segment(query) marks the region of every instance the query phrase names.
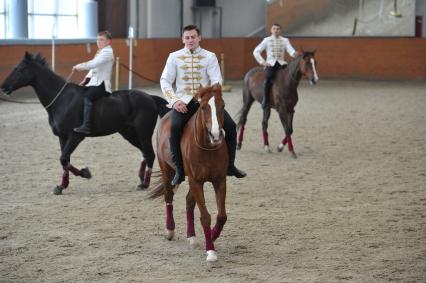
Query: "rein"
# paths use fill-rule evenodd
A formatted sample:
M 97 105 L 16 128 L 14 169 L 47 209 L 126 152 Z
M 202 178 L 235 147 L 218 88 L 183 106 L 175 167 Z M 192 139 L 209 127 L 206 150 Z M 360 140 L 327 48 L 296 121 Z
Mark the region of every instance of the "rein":
M 197 133 L 198 133 L 197 128 L 197 122 L 198 114 L 198 110 L 197 110 L 194 123 L 195 133 L 195 141 L 198 148 L 209 151 L 214 151 L 219 149 L 222 144 L 218 146 L 212 148 L 208 148 L 201 146 L 198 140 Z
M 56 100 L 68 84 L 71 78 L 74 73 L 72 70 L 71 72 L 68 76 L 65 83 L 54 98 L 46 107 L 45 105 L 45 109 L 48 109 Z

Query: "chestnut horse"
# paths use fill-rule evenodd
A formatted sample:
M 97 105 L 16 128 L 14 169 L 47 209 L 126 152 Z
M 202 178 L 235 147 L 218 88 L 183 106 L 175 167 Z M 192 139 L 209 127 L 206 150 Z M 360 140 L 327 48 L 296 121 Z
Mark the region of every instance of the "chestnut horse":
M 294 108 L 298 101 L 298 95 L 297 88 L 302 77 L 303 76 L 309 77 L 311 84 L 316 84 L 318 77 L 316 70 L 315 52 L 302 51 L 302 54 L 293 59 L 288 66 L 284 69 L 279 70 L 276 74 L 271 90 L 271 98 L 270 100 L 271 108 L 264 109 L 263 114 L 262 126 L 264 143 L 264 149 L 270 153 L 267 127 L 268 129 L 268 121 L 271 113 L 270 109 L 275 108 L 278 113 L 285 132 L 285 136 L 281 143 L 278 145 L 277 149 L 280 153 L 286 144 L 288 144 L 288 149 L 294 158 L 297 158 L 293 145 L 291 136 L 293 132 L 293 124 Z M 256 67 L 248 71 L 244 78 L 243 95 L 243 106 L 241 110 L 238 124 L 239 132 L 237 148 L 241 150 L 245 125 L 247 121 L 247 115 L 255 99 L 260 103 L 263 97 L 265 74 L 264 69 L 260 67 Z
M 198 110 L 190 119 L 184 129 L 181 140 L 181 148 L 185 174 L 188 176 L 189 188 L 186 198 L 187 230 L 187 237 L 191 246 L 195 245 L 194 210 L 196 203 L 200 211 L 200 218 L 205 238 L 205 247 L 207 254 L 207 261 L 216 261 L 217 257 L 213 243 L 219 236 L 227 219 L 225 207 L 227 166 L 228 162 L 228 153 L 223 133 L 224 115 L 224 102 L 222 97 L 221 86 L 217 84 L 213 86 L 208 86 L 200 89 L 194 98 L 200 102 Z M 155 187 L 149 198 L 155 198 L 163 195 L 166 203 L 166 239 L 173 240 L 175 225 L 173 215 L 173 196 L 177 189 L 171 186 L 171 181 L 175 173 L 170 153 L 169 140 L 171 124 L 170 112 L 161 119 L 157 133 L 157 155 L 162 174 L 162 183 Z M 214 188 L 218 212 L 215 226 L 211 230 L 211 217 L 206 206 L 203 187 L 205 182 L 211 182 Z

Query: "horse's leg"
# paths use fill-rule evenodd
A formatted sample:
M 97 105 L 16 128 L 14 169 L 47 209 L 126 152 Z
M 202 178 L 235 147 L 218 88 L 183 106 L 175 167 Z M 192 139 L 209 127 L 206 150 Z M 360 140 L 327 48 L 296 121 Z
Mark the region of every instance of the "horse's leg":
M 129 127 L 119 132 L 127 141 L 140 150 L 142 155 L 141 162 L 138 174 L 140 180 L 140 184 L 137 186 L 137 190 L 141 190 L 145 189 L 149 187 L 152 172 L 152 168 L 155 158 L 155 156 L 151 140 L 152 132 L 149 136 L 149 140 L 148 138 L 144 138 L 147 134 L 143 132 L 137 133 L 135 129 Z
M 240 150 L 242 146 L 243 137 L 244 135 L 245 125 L 247 121 L 247 117 L 250 109 L 254 101 L 254 98 L 253 98 L 248 90 L 244 90 L 243 95 L 243 108 L 242 108 L 238 124 L 237 123 L 237 128 L 239 128 L 239 131 L 237 145 L 237 149 Z
M 195 181 L 192 177 L 189 177 L 189 186 L 192 194 L 195 200 L 200 211 L 200 221 L 204 232 L 205 240 L 205 249 L 207 253 L 206 261 L 217 261 L 217 256 L 214 247 L 213 241 L 211 235 L 212 234 L 211 227 L 211 216 L 208 211 L 206 206 L 203 188 L 203 184 Z
M 173 200 L 174 194 L 173 189 L 170 184 L 174 174 L 174 172 L 171 167 L 167 166 L 169 165 L 163 165 L 165 166 L 161 166 L 162 172 L 162 180 L 164 188 L 164 198 L 166 205 L 166 223 L 165 236 L 167 240 L 171 240 L 174 238 L 175 232 L 175 225 L 173 213 Z
M 194 210 L 196 203 L 194 198 L 190 190 L 189 190 L 186 196 L 186 209 L 187 229 L 187 238 L 191 247 L 195 247 L 197 245 L 196 238 L 194 220 Z
M 213 241 L 214 241 L 219 237 L 222 230 L 226 221 L 227 221 L 227 216 L 225 207 L 226 191 L 226 177 L 225 179 L 218 182 L 214 182 L 213 184 L 215 192 L 216 198 L 217 208 L 218 212 L 215 226 L 213 227 L 211 235 Z
M 263 133 L 264 149 L 266 152 L 270 153 L 271 151 L 269 147 L 268 130 L 267 132 L 268 125 L 268 121 L 270 117 L 271 112 L 271 108 L 269 107 L 267 107 L 267 108 L 263 110 L 262 129 Z
M 84 135 L 78 135 L 72 134 L 66 138 L 64 137 L 60 137 L 60 141 L 61 151 L 60 161 L 64 171 L 62 177 L 62 181 L 60 186 L 56 186 L 53 193 L 57 195 L 62 194 L 62 191 L 68 187 L 69 183 L 69 170 L 74 174 L 82 175 L 81 171 L 71 165 L 70 162 L 71 155 L 72 153 L 83 139 L 84 139 Z M 87 168 L 88 173 L 90 173 Z
M 293 132 L 292 124 L 293 122 L 294 111 L 280 110 L 279 112 L 279 116 L 285 131 L 285 136 L 280 144 L 278 145 L 277 149 L 280 153 L 281 152 L 286 144 L 288 144 L 288 149 L 291 154 L 293 158 L 297 158 L 297 156 L 294 150 L 294 146 L 293 145 L 291 136 Z

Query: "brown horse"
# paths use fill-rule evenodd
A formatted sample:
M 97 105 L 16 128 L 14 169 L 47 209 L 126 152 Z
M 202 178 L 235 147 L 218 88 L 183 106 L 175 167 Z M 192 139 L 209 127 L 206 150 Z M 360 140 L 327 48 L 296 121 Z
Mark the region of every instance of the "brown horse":
M 216 261 L 217 257 L 213 243 L 219 236 L 227 219 L 225 207 L 226 189 L 226 181 L 228 162 L 228 153 L 223 133 L 224 115 L 224 102 L 222 97 L 221 86 L 217 85 L 201 88 L 194 98 L 200 102 L 198 110 L 188 122 L 182 134 L 181 143 L 181 148 L 185 174 L 188 176 L 189 186 L 189 191 L 186 197 L 187 231 L 187 237 L 191 245 L 195 245 L 194 210 L 196 203 L 200 211 L 200 218 L 205 238 L 205 248 L 207 252 L 207 261 Z M 170 153 L 169 140 L 171 124 L 170 112 L 161 119 L 157 133 L 157 155 L 162 174 L 162 183 L 155 188 L 150 195 L 150 199 L 163 195 L 166 203 L 166 239 L 173 240 L 175 225 L 173 215 L 173 196 L 177 189 L 170 185 L 175 172 Z M 215 226 L 211 230 L 211 217 L 207 209 L 204 196 L 203 186 L 205 182 L 212 182 L 215 191 L 218 214 Z
M 302 51 L 301 55 L 294 58 L 286 68 L 278 71 L 275 77 L 271 91 L 271 108 L 275 108 L 278 113 L 285 132 L 285 136 L 281 143 L 278 145 L 277 149 L 280 153 L 286 144 L 288 144 L 288 149 L 294 158 L 296 158 L 292 141 L 294 108 L 298 101 L 298 95 L 297 88 L 302 77 L 303 76 L 309 77 L 311 84 L 316 84 L 318 77 L 316 70 L 315 51 L 312 52 Z M 247 115 L 255 99 L 260 103 L 263 97 L 265 74 L 264 69 L 260 67 L 256 67 L 248 71 L 244 78 L 243 95 L 243 106 L 241 110 L 238 124 L 239 132 L 237 148 L 241 150 L 244 132 L 244 127 L 247 121 Z M 270 108 L 263 110 L 262 130 L 263 130 L 264 147 L 267 152 L 270 152 L 267 128 L 270 115 Z

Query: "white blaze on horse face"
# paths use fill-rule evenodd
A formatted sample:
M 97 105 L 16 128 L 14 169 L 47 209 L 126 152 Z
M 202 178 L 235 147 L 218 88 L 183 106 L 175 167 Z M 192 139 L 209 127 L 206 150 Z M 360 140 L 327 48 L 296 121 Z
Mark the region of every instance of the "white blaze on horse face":
M 313 78 L 315 83 L 316 82 L 319 80 L 319 77 L 318 77 L 315 65 L 315 61 L 314 58 L 312 58 L 310 59 L 312 67 L 312 69 L 314 74 Z
M 217 111 L 215 103 L 215 98 L 214 96 L 210 98 L 208 104 L 210 105 L 211 111 L 211 115 L 212 115 L 211 119 L 212 123 L 211 134 L 216 141 L 219 140 L 220 135 L 220 131 L 216 113 Z

